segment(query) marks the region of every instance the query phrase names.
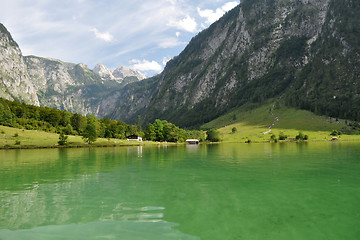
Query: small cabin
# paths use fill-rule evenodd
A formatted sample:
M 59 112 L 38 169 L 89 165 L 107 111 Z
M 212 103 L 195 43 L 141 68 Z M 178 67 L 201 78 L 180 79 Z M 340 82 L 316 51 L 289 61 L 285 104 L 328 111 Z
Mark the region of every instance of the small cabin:
M 199 144 L 199 140 L 197 139 L 187 139 L 186 142 L 190 144 Z
M 129 135 L 131 136 L 127 136 L 127 140 L 130 141 L 137 141 L 142 142 L 142 137 L 140 137 L 137 135 Z

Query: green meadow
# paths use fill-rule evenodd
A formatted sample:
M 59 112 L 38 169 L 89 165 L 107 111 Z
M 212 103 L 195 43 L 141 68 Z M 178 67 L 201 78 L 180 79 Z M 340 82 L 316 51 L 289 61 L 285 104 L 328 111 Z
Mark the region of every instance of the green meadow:
M 275 138 L 278 139 L 280 134 L 287 136 L 287 139 L 282 141 L 295 141 L 296 137 L 300 132 L 309 137 L 308 141 L 332 141 L 334 136 L 330 135 L 334 130 L 341 131 L 342 135 L 336 136 L 336 141 L 360 141 L 360 133 L 358 128 L 354 128 L 355 123 L 340 119 L 331 118 L 326 116 L 320 116 L 308 111 L 285 107 L 286 106 L 279 104 L 269 103 L 256 108 L 249 106 L 244 106 L 218 118 L 202 126 L 203 129 L 216 128 L 220 134 L 220 138 L 222 142 L 246 142 L 250 140 L 252 142 L 265 142 L 274 141 Z M 86 144 L 81 136 L 77 136 L 69 135 L 66 146 L 58 146 L 59 134 L 46 132 L 37 130 L 28 130 L 2 126 L 0 124 L 0 148 L 44 148 L 67 147 L 99 147 L 122 146 L 152 144 L 160 144 L 155 142 L 143 142 L 143 143 L 117 139 L 98 138 L 93 144 Z
M 345 120 L 332 118 L 324 116 L 320 116 L 308 111 L 289 108 L 280 104 L 269 103 L 260 107 L 252 109 L 248 106 L 244 106 L 218 118 L 202 126 L 203 129 L 215 128 L 219 131 L 222 142 L 244 142 L 250 140 L 253 142 L 263 142 L 274 141 L 270 137 L 274 134 L 277 139 L 280 133 L 287 136 L 286 141 L 293 141 L 300 132 L 309 137 L 309 141 L 330 141 L 334 137 L 330 135 L 334 130 L 341 131 L 341 135 L 337 136 L 337 141 L 360 141 L 359 130 L 355 129 L 351 126 L 352 123 Z M 279 121 L 274 121 L 277 116 Z
M 122 146 L 146 144 L 156 144 L 151 142 L 145 142 L 143 143 L 131 141 L 117 139 L 113 139 L 99 138 L 93 143 L 89 145 L 85 143 L 81 136 L 68 135 L 68 144 L 65 146 L 58 146 L 59 134 L 35 130 L 27 130 L 9 127 L 3 126 L 0 125 L 0 148 L 43 148 L 66 147 L 99 147 Z

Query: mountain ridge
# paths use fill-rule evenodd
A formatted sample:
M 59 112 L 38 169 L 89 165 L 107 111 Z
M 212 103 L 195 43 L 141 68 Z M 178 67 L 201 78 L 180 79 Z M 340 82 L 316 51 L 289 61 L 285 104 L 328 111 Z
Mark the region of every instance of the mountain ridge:
M 359 2 L 350 0 L 243 0 L 240 4 L 217 21 L 194 37 L 182 52 L 168 62 L 162 73 L 151 78 L 133 82 L 118 88 L 111 88 L 110 93 L 103 84 L 112 82 L 105 79 L 112 80 L 113 72 L 99 65 L 97 74 L 76 64 L 71 74 L 82 77 L 90 75 L 99 81 L 98 85 L 90 84 L 88 90 L 82 88 L 76 90 L 87 91 L 86 96 L 93 99 L 86 104 L 96 115 L 133 123 L 141 116 L 143 123 L 152 122 L 155 118 L 165 119 L 178 125 L 190 127 L 199 126 L 245 104 L 257 106 L 263 104 L 269 99 L 276 99 L 288 106 L 309 110 L 318 114 L 350 119 L 356 121 L 360 120 L 360 47 L 359 43 L 360 29 L 360 21 L 358 17 L 360 10 Z M 104 79 L 99 76 L 100 71 Z
M 359 87 L 359 33 L 360 24 L 356 16 L 359 12 L 359 3 L 349 0 L 336 1 L 332 0 L 288 0 L 284 1 L 280 0 L 243 0 L 240 5 L 227 13 L 216 22 L 193 38 L 180 55 L 170 60 L 161 74 L 155 78 L 142 83 L 143 88 L 147 83 L 152 83 L 150 88 L 136 94 L 121 95 L 116 104 L 128 110 L 126 115 L 117 109 L 107 114 L 118 119 L 132 120 L 137 115 L 142 115 L 145 122 L 150 122 L 157 118 L 165 119 L 181 126 L 198 126 L 247 103 L 261 104 L 271 97 L 281 99 L 287 105 L 335 117 L 346 117 L 353 120 L 360 120 Z M 345 78 L 338 74 L 333 78 L 328 77 L 334 69 L 327 67 L 326 62 L 337 63 L 336 68 L 340 69 L 350 78 Z M 342 27 L 343 31 L 330 31 L 351 22 L 351 30 Z M 339 48 L 323 48 L 331 43 Z M 135 88 L 139 90 L 139 86 L 127 86 Z M 333 59 L 326 56 L 333 54 Z M 324 72 L 316 73 L 321 68 Z M 336 96 L 335 104 L 332 98 Z M 347 41 L 348 37 L 354 40 Z
M 122 76 L 121 78 L 112 76 L 108 78 L 95 70 L 91 70 L 84 64 L 67 63 L 57 59 L 32 56 L 23 56 L 19 47 L 3 24 L 0 24 L 1 35 L 0 38 L 0 97 L 11 100 L 15 100 L 39 106 L 54 107 L 63 110 L 80 113 L 84 115 L 91 114 L 99 116 L 99 103 L 102 97 L 120 89 L 130 83 L 143 80 L 146 77 L 138 71 L 121 66 L 117 67 L 117 74 Z M 106 69 L 105 65 L 101 65 Z

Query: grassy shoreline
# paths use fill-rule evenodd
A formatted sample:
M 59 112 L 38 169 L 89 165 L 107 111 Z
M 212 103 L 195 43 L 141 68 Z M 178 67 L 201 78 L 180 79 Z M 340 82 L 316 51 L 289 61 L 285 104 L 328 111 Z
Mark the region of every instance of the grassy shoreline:
M 183 145 L 187 143 L 154 142 L 148 141 L 140 142 L 115 139 L 109 139 L 99 138 L 95 143 L 91 144 L 84 143 L 82 137 L 70 135 L 68 141 L 68 145 L 59 145 L 57 144 L 59 134 L 45 132 L 34 130 L 25 130 L 2 126 L 0 126 L 0 150 L 15 149 L 41 149 L 64 148 L 94 148 L 115 147 L 138 146 L 174 145 Z M 221 143 L 246 143 L 247 140 L 251 140 L 251 143 L 275 143 L 270 138 L 271 133 L 264 135 L 262 131 L 267 129 L 256 126 L 246 127 L 241 128 L 244 130 L 234 133 L 230 132 L 233 125 L 231 125 L 224 128 L 220 129 L 222 139 L 223 139 Z M 302 142 L 332 142 L 329 132 L 324 131 L 322 132 L 304 131 L 304 133 L 309 134 L 310 139 Z M 336 142 L 360 142 L 360 135 L 341 135 Z M 275 129 L 273 133 L 277 134 L 280 131 L 285 131 L 285 133 L 290 133 L 295 134 L 298 130 Z M 280 143 L 297 143 L 300 141 L 291 140 L 295 138 L 293 138 L 276 142 Z M 16 145 L 16 141 L 20 141 L 20 145 Z M 18 137 L 14 137 L 16 133 Z M 209 145 L 213 143 L 205 143 Z
M 13 128 L 4 126 L 0 126 L 0 149 L 39 149 L 62 148 L 83 148 L 106 147 L 136 146 L 159 145 L 165 145 L 176 144 L 174 143 L 164 143 L 145 141 L 144 142 L 130 141 L 118 139 L 112 139 L 98 138 L 97 141 L 91 144 L 88 144 L 84 142 L 81 136 L 77 136 L 71 135 L 68 136 L 68 145 L 58 145 L 59 138 L 59 134 L 40 131 L 38 130 L 29 130 Z
M 337 142 L 355 142 L 360 141 L 360 130 L 352 130 L 346 120 L 340 120 L 314 114 L 308 111 L 290 108 L 280 105 L 275 108 L 275 104 L 271 102 L 260 107 L 249 110 L 244 107 L 235 110 L 212 121 L 202 126 L 203 129 L 217 128 L 222 143 L 245 143 L 250 141 L 252 143 L 274 143 L 273 134 L 278 139 L 280 134 L 288 136 L 288 139 L 276 142 L 296 142 L 296 136 L 301 132 L 310 138 L 305 142 L 325 142 L 332 141 L 333 136 L 329 135 L 334 130 L 356 133 L 352 135 L 344 134 L 337 136 Z M 178 143 L 165 143 L 147 141 L 141 142 L 113 139 L 98 138 L 96 142 L 91 144 L 85 143 L 81 136 L 68 135 L 68 145 L 62 146 L 58 145 L 59 138 L 59 134 L 46 132 L 37 130 L 28 130 L 9 127 L 0 125 L 0 149 L 30 149 L 53 148 L 83 148 L 106 147 L 136 146 L 165 145 L 178 145 Z M 276 116 L 278 120 L 274 122 Z

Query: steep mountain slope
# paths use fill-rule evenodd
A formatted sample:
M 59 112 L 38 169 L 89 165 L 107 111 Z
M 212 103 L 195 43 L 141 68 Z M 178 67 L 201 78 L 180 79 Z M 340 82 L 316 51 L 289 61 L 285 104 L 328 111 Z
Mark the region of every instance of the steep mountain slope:
M 39 105 L 39 101 L 34 87 L 27 72 L 27 69 L 25 64 L 19 47 L 5 27 L 0 23 L 0 97 L 5 98 L 12 100 L 16 100 L 23 101 L 27 103 L 35 105 Z
M 313 112 L 332 116 L 360 121 L 360 17 L 360 1 L 331 1 L 325 23 L 317 41 L 313 45 L 310 52 L 309 62 L 304 68 L 295 80 L 293 85 L 287 95 L 286 99 L 289 105 L 313 111 Z
M 100 113 L 99 104 L 103 97 L 119 90 L 127 84 L 133 82 L 137 82 L 145 78 L 143 74 L 137 71 L 123 67 L 119 67 L 115 71 L 111 71 L 101 64 L 97 65 L 94 70 L 90 70 L 85 64 L 79 64 L 67 63 L 54 59 L 50 59 L 33 56 L 23 56 L 19 47 L 5 27 L 0 24 L 0 97 L 12 100 L 16 100 L 30 104 L 52 107 L 67 111 L 80 113 L 85 115 L 89 114 L 93 114 L 101 117 Z
M 35 87 L 41 106 L 54 107 L 61 110 L 66 110 L 71 112 L 75 112 L 83 114 L 92 114 L 97 115 L 98 111 L 98 103 L 101 97 L 113 91 L 121 89 L 121 85 L 117 81 L 113 80 L 103 81 L 98 75 L 94 73 L 84 64 L 79 64 L 65 63 L 59 60 L 42 58 L 31 56 L 26 56 L 25 60 L 30 77 Z
M 242 0 L 241 4 L 194 38 L 180 55 L 169 62 L 162 74 L 155 79 L 148 80 L 141 85 L 147 90 L 130 95 L 125 99 L 126 94 L 121 96 L 118 103 L 131 103 L 123 108 L 129 109 L 126 113 L 116 110 L 108 115 L 120 119 L 134 119 L 135 115 L 140 114 L 144 116 L 145 121 L 151 121 L 155 118 L 163 118 L 182 126 L 194 126 L 211 120 L 235 107 L 251 102 L 260 104 L 269 98 L 281 98 L 289 105 L 305 108 L 335 116 L 341 116 L 342 107 L 347 104 L 356 114 L 345 115 L 355 120 L 360 111 L 359 96 L 359 28 L 358 19 L 359 13 L 359 1 L 345 0 Z M 328 104 L 329 96 L 336 100 L 337 104 Z M 144 87 L 146 83 L 155 82 L 148 88 Z
M 115 80 L 124 85 L 128 84 L 128 83 L 140 81 L 146 78 L 146 76 L 140 72 L 136 70 L 132 69 L 122 66 L 120 66 L 113 71 L 112 71 L 102 64 L 100 63 L 95 66 L 95 67 L 92 71 L 101 77 L 102 80 Z

